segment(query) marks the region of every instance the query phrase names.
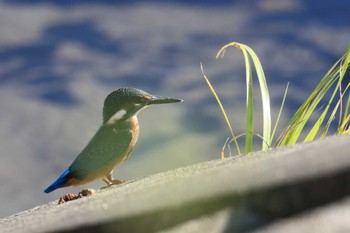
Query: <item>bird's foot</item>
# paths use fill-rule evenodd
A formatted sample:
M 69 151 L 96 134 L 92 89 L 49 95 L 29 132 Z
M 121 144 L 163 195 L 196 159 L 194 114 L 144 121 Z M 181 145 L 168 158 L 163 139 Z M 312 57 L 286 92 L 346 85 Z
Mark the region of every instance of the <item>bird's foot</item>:
M 106 181 L 107 180 L 103 180 L 107 183 L 107 186 L 102 187 L 101 189 L 105 189 L 110 187 L 114 185 L 119 185 L 127 181 L 123 180 L 114 179 L 112 180 L 108 180 L 108 184 Z
M 111 185 L 117 185 L 127 182 L 124 180 L 119 180 L 115 179 L 110 181 L 111 183 Z

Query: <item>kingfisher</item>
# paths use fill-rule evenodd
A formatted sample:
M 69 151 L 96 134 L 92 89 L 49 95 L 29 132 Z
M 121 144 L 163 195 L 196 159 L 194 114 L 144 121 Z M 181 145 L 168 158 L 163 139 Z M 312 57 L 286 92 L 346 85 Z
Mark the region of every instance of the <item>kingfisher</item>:
M 101 179 L 109 186 L 123 183 L 124 181 L 113 178 L 113 169 L 124 161 L 128 159 L 138 139 L 139 133 L 139 125 L 137 115 L 140 110 L 151 105 L 181 102 L 183 100 L 169 97 L 155 96 L 139 89 L 127 87 L 123 87 L 112 92 L 105 98 L 103 109 L 103 122 L 99 129 L 72 163 L 44 192 L 49 193 L 59 188 L 70 186 L 82 185 L 95 180 Z

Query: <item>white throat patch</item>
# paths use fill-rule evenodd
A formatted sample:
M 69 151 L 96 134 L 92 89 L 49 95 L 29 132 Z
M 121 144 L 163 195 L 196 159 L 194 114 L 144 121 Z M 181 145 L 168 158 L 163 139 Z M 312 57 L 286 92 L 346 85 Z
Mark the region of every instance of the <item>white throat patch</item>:
M 119 120 L 122 119 L 127 112 L 126 110 L 122 109 L 118 111 L 105 123 L 108 125 L 114 124 L 115 123 Z

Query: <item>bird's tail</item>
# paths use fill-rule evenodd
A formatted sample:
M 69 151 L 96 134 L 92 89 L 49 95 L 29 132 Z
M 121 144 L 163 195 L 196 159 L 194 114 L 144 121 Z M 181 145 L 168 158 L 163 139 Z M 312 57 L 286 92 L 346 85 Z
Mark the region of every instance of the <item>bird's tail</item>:
M 58 188 L 63 187 L 64 184 L 68 182 L 69 178 L 68 175 L 70 172 L 68 167 L 61 175 L 58 179 L 53 182 L 49 187 L 44 190 L 45 193 L 49 193 L 57 189 Z

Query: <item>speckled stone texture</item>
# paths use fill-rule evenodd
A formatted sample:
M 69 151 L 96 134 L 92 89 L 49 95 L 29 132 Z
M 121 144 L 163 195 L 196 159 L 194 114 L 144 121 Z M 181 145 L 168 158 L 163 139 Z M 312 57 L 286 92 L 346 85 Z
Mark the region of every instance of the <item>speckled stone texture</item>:
M 150 176 L 97 192 L 94 196 L 82 198 L 58 205 L 56 201 L 0 220 L 0 232 L 158 232 L 245 232 L 249 231 L 264 232 L 295 232 L 303 232 L 303 229 L 318 229 L 312 232 L 331 232 L 326 229 L 340 229 L 336 232 L 346 232 L 350 225 L 343 217 L 349 213 L 350 175 L 349 135 L 325 138 L 325 140 L 254 153 L 248 155 L 206 162 Z

